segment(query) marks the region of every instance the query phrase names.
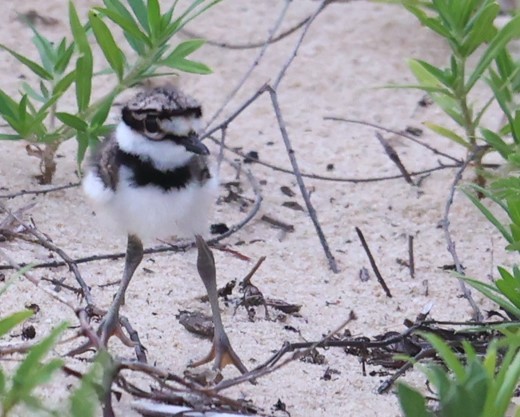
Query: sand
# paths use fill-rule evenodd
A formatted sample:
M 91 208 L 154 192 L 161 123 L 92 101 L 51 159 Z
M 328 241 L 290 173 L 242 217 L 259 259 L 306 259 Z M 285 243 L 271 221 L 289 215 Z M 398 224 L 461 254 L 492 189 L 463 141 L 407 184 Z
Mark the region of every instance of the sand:
M 252 280 L 266 296 L 302 305 L 300 316 L 287 316 L 284 321 L 266 320 L 260 306 L 252 322 L 245 309 L 222 305 L 223 319 L 235 349 L 250 369 L 265 360 L 285 342 L 314 341 L 342 324 L 353 310 L 357 318 L 346 326 L 354 336 L 371 336 L 404 329 L 403 319 L 414 319 L 426 304 L 433 302 L 431 317 L 440 320 L 469 320 L 473 311 L 460 295 L 459 283 L 440 267 L 453 263 L 440 224 L 455 170 L 441 170 L 426 177 L 418 188 L 401 179 L 362 183 L 341 182 L 304 179 L 317 215 L 339 268 L 339 274 L 331 272 L 308 213 L 283 206 L 288 201 L 305 206 L 293 176 L 256 164 L 246 164 L 261 185 L 263 199 L 258 216 L 223 243 L 251 259 L 247 262 L 228 252 L 215 250 L 219 287 L 233 279 L 241 280 L 262 255 L 267 258 Z M 323 119 L 332 116 L 376 123 L 390 129 L 423 128 L 421 141 L 458 158 L 465 157 L 465 151 L 422 127 L 424 120 L 451 125 L 435 106 L 420 107 L 421 91 L 380 88 L 392 84 L 409 84 L 415 82 L 406 61 L 415 56 L 436 64 L 446 63 L 449 48 L 419 24 L 411 14 L 396 6 L 359 1 L 330 5 L 314 22 L 277 92 L 281 109 L 300 169 L 305 173 L 346 178 L 370 178 L 400 174 L 375 137 L 375 128 Z M 375 392 L 385 376 L 363 374 L 359 358 L 346 355 L 340 348 L 323 351 L 326 363 L 319 365 L 296 361 L 258 380 L 257 385 L 243 384 L 223 393 L 231 397 L 249 399 L 269 415 L 279 399 L 286 405 L 287 415 L 295 417 L 400 416 L 396 395 Z M 149 363 L 181 375 L 189 361 L 204 356 L 211 344 L 187 332 L 175 317 L 179 310 L 209 311 L 209 306 L 198 299 L 205 291 L 195 271 L 195 251 L 147 255 L 130 286 L 123 310 L 147 348 Z M 125 238 L 102 227 L 78 187 L 43 195 L 1 199 L 12 211 L 36 202 L 24 215 L 72 258 L 124 251 Z M 496 277 L 496 265 L 511 263 L 500 236 L 463 195 L 457 192 L 450 218 L 457 249 L 468 275 L 484 280 Z M 262 42 L 278 18 L 285 2 L 270 0 L 260 2 L 227 0 L 200 18 L 188 29 L 211 40 L 232 43 Z M 208 76 L 182 75 L 179 81 L 182 88 L 202 101 L 207 121 L 217 111 L 259 54 L 259 49 L 234 50 L 207 45 L 195 55 L 215 71 Z M 290 165 L 268 95 L 264 95 L 228 126 L 226 143 L 245 152 L 257 151 L 261 160 L 290 170 Z M 35 58 L 30 29 L 16 19 L 17 14 L 36 9 L 41 15 L 58 20 L 54 25 L 37 24 L 44 33 L 56 40 L 68 31 L 66 3 L 58 0 L 39 2 L 31 0 L 5 4 L 0 19 L 2 43 Z M 41 309 L 31 321 L 39 338 L 63 320 L 78 324 L 73 312 L 24 279 L 17 279 L 0 300 L 0 317 L 35 302 Z M 291 54 L 301 32 L 297 32 L 270 46 L 246 83 L 212 125 L 224 120 L 266 82 L 273 82 Z M 0 142 L 0 194 L 41 189 L 34 177 L 38 172 L 37 160 L 26 155 L 24 142 Z M 81 263 L 80 272 L 91 287 L 97 306 L 106 309 L 116 288 L 100 286 L 120 279 L 122 260 Z M 435 167 L 442 158 L 400 136 L 384 133 L 410 172 Z M 45 248 L 20 240 L 0 242 L 0 248 L 17 262 L 41 262 L 58 258 Z M 0 53 L 1 88 L 14 95 L 24 78 L 31 80 L 30 72 L 5 52 Z M 54 185 L 76 183 L 75 144 L 73 139 L 61 146 Z M 317 1 L 299 0 L 291 3 L 280 30 L 288 29 L 317 9 Z M 245 217 L 239 203 L 219 201 L 212 222 L 232 225 Z M 354 229 L 361 228 L 393 297 L 388 298 L 376 279 Z M 66 284 L 75 285 L 74 277 L 64 268 L 34 270 L 34 278 L 66 278 Z M 414 236 L 416 278 L 397 259 L 408 260 L 408 238 Z M 118 415 L 137 415 L 130 408 L 132 398 L 126 393 L 115 407 Z M 294 232 L 285 233 L 260 219 L 265 215 L 294 226 Z M 130 358 L 133 352 L 114 339 L 109 346 L 114 354 Z M 236 171 L 225 161 L 221 173 L 221 183 L 235 181 Z M 56 401 L 71 378 L 45 392 Z M 424 388 L 424 376 L 409 372 L 404 379 Z M 242 173 L 240 179 L 245 197 L 253 198 L 253 190 Z M 76 2 L 82 16 L 97 2 Z M 77 307 L 83 303 L 67 291 L 59 293 Z M 66 359 L 71 368 L 85 369 L 84 360 Z M 369 280 L 363 283 L 358 275 L 362 268 L 369 268 Z M 79 344 L 79 340 L 55 349 L 60 354 Z M 95 95 L 103 93 L 104 81 L 94 82 Z M 486 310 L 492 306 L 475 293 L 475 300 Z M 73 111 L 73 97 L 68 98 L 61 109 Z M 496 118 L 493 108 L 486 123 L 495 128 Z M 236 369 L 226 368 L 224 374 L 227 379 L 237 375 Z M 330 381 L 322 378 L 328 368 L 336 370 Z M 1 343 L 20 342 L 15 332 Z M 294 198 L 281 193 L 282 185 L 295 192 Z M 463 181 L 472 181 L 473 175 L 470 169 Z M 368 373 L 383 369 L 368 365 Z M 227 151 L 226 158 L 242 160 Z M 219 195 L 226 196 L 228 191 L 222 186 Z M 99 50 L 95 58 L 104 66 Z M 214 155 L 219 148 L 209 143 Z M 116 109 L 110 117 L 117 121 Z

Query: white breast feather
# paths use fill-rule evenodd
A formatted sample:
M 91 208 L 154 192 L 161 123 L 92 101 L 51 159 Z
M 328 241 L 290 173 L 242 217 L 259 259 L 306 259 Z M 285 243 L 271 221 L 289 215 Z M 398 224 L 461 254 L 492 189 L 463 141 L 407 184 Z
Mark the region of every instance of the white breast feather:
M 135 234 L 143 240 L 148 241 L 152 239 L 166 239 L 171 237 L 186 238 L 191 238 L 196 234 L 207 235 L 213 206 L 217 195 L 218 183 L 217 178 L 213 177 L 202 185 L 195 183 L 190 183 L 187 187 L 180 189 L 174 188 L 167 192 L 153 185 L 142 187 L 132 187 L 129 180 L 131 172 L 127 167 L 120 167 L 120 181 L 116 193 L 91 193 L 91 184 L 96 184 L 95 180 L 87 179 L 91 177 L 98 178 L 89 174 L 85 177 L 84 188 L 88 194 L 94 201 L 104 223 L 114 226 L 119 233 Z M 103 198 L 95 198 L 103 194 Z
M 106 187 L 100 177 L 95 174 L 92 170 L 89 170 L 83 179 L 82 183 L 82 187 L 84 192 L 94 203 L 103 205 L 108 203 L 114 196 L 114 192 L 108 187 Z
M 151 161 L 157 169 L 165 171 L 177 168 L 186 164 L 194 154 L 189 152 L 182 146 L 175 146 L 172 142 L 167 140 L 163 141 L 155 141 L 148 139 L 139 133 L 133 130 L 124 123 L 119 123 L 115 133 L 118 144 L 122 150 L 132 154 L 137 155 Z

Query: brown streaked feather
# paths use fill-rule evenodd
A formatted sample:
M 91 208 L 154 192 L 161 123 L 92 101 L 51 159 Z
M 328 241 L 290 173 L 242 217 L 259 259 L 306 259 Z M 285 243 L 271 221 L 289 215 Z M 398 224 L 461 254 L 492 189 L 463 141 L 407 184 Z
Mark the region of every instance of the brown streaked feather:
M 139 113 L 151 113 L 160 118 L 166 118 L 179 115 L 195 114 L 200 115 L 201 111 L 201 107 L 199 102 L 193 98 L 185 94 L 175 87 L 171 86 L 164 86 L 141 92 L 136 97 L 127 103 L 125 107 L 128 111 L 132 112 L 138 117 Z M 140 118 L 143 119 L 142 115 Z
M 211 177 L 211 174 L 207 162 L 207 158 L 203 156 L 197 155 L 190 160 L 189 165 L 191 176 L 194 180 L 198 182 L 202 185 L 206 183 Z
M 112 134 L 103 141 L 92 155 L 91 165 L 96 171 L 105 186 L 114 191 L 116 190 L 119 179 L 119 169 L 121 164 L 118 161 L 117 156 L 119 149 L 117 141 L 114 134 Z

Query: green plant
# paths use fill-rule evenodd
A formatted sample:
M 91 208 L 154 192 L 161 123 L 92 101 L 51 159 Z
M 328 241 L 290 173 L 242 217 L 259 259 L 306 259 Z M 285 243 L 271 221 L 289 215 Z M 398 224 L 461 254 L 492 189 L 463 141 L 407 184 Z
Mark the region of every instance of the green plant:
M 461 189 L 486 218 L 501 233 L 508 243 L 506 250 L 520 252 L 520 178 L 511 176 L 493 181 L 488 189 L 483 188 L 475 185 L 467 186 Z M 520 319 L 520 268 L 515 265 L 510 271 L 503 267 L 498 267 L 500 278 L 490 284 L 471 278 L 463 276 L 458 276 L 504 309 L 511 318 Z M 498 215 L 478 198 L 477 193 L 484 196 L 507 216 L 509 223 L 503 224 L 508 220 L 501 220 L 502 216 Z M 513 151 L 511 157 L 516 158 L 517 153 Z
M 479 357 L 471 345 L 467 342 L 463 342 L 464 352 L 463 359 L 445 342 L 437 336 L 432 334 L 424 336 L 432 345 L 444 363 L 445 368 L 435 363 L 422 368 L 437 395 L 438 404 L 435 411 L 427 407 L 425 395 L 403 383 L 398 385 L 398 395 L 401 407 L 406 417 L 505 417 L 520 378 L 520 336 L 511 332 L 504 339 L 495 340 L 490 344 L 484 357 Z M 516 408 L 515 417 L 520 417 L 520 408 Z M 503 356 L 498 352 L 504 352 Z
M 221 0 L 195 0 L 184 10 L 176 15 L 177 0 L 167 11 L 161 11 L 159 0 L 103 0 L 104 7 L 95 7 L 89 11 L 87 23 L 81 22 L 73 2 L 69 1 L 69 22 L 73 39 L 62 38 L 59 42 L 53 43 L 33 27 L 33 42 L 39 53 L 39 63 L 0 43 L 0 48 L 8 52 L 33 73 L 38 80 L 32 85 L 23 81 L 20 99 L 15 99 L 0 89 L 0 115 L 15 133 L 2 133 L 0 139 L 15 140 L 24 139 L 35 145 L 30 148 L 30 153 L 40 158 L 42 174 L 39 179 L 43 183 L 50 183 L 56 168 L 54 156 L 59 144 L 75 136 L 78 143 L 77 160 L 80 165 L 88 147 L 97 143 L 100 137 L 106 134 L 109 128 L 105 123 L 113 101 L 120 92 L 141 82 L 147 78 L 174 73 L 158 71 L 162 68 L 202 74 L 211 73 L 210 69 L 204 64 L 188 59 L 191 54 L 202 46 L 205 41 L 198 39 L 187 40 L 174 45 L 172 39 L 186 24 Z M 92 102 L 92 88 L 96 75 L 111 74 L 112 85 L 100 99 Z M 94 63 L 93 44 L 100 48 L 109 67 L 99 74 L 94 74 Z M 120 29 L 133 53 L 125 53 L 116 41 L 111 26 Z M 71 88 L 75 89 L 76 109 L 63 108 L 60 101 Z
M 64 364 L 62 359 L 54 358 L 43 363 L 44 358 L 54 348 L 60 336 L 68 325 L 64 323 L 55 328 L 49 335 L 30 348 L 12 375 L 4 372 L 0 366 L 0 417 L 6 417 L 16 410 L 20 411 L 25 410 L 24 415 L 29 410 L 45 415 L 79 417 L 94 417 L 99 414 L 100 402 L 110 383 L 106 381 L 105 375 L 110 374 L 113 370 L 114 364 L 112 359 L 106 351 L 102 351 L 97 354 L 88 372 L 82 376 L 79 386 L 72 393 L 64 405 L 55 409 L 48 406 L 35 391 L 51 381 Z M 10 315 L 0 320 L 0 338 L 9 332 L 13 328 L 32 316 L 33 312 L 29 310 L 25 310 Z
M 34 410 L 39 410 L 46 411 L 47 409 L 38 397 L 34 394 L 34 390 L 38 387 L 48 382 L 56 372 L 63 364 L 62 359 L 52 359 L 46 363 L 42 363 L 43 358 L 55 344 L 59 336 L 64 330 L 67 325 L 61 325 L 54 329 L 51 334 L 35 345 L 31 348 L 15 372 L 11 377 L 0 370 L 0 391 L 1 417 L 7 416 L 13 410 L 15 406 L 22 404 Z M 14 327 L 28 318 L 34 313 L 27 310 L 10 315 L 0 321 L 0 336 L 5 334 Z
M 423 60 L 411 60 L 409 65 L 419 83 L 410 87 L 421 89 L 430 95 L 433 100 L 461 129 L 460 133 L 441 125 L 426 123 L 429 128 L 466 148 L 470 152 L 475 152 L 474 159 L 479 168 L 485 149 L 476 149 L 480 138 L 507 159 L 511 153 L 520 143 L 520 114 L 514 99 L 514 94 L 520 91 L 520 67 L 511 57 L 507 49 L 508 43 L 514 38 L 520 36 L 520 16 L 515 16 L 500 30 L 493 25 L 501 9 L 495 0 L 430 0 L 426 1 L 412 0 L 401 0 L 404 7 L 416 16 L 420 22 L 445 40 L 450 48 L 449 66 L 443 68 L 435 66 Z M 506 125 L 497 132 L 482 127 L 482 117 L 494 100 L 499 104 L 507 120 Z M 490 98 L 484 103 L 476 103 L 471 97 L 477 83 L 485 77 L 490 88 Z M 475 55 L 479 56 L 475 66 L 469 65 L 469 61 Z M 512 144 L 503 140 L 503 136 L 511 133 Z M 483 176 L 478 183 L 483 184 Z

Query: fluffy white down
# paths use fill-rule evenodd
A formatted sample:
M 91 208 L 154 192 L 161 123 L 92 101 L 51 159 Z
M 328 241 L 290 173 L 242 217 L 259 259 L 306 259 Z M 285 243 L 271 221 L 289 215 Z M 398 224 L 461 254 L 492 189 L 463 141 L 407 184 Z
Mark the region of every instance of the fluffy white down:
M 114 196 L 114 192 L 109 188 L 105 187 L 101 179 L 91 170 L 89 170 L 84 177 L 82 183 L 82 187 L 85 194 L 95 203 L 99 205 L 107 204 Z
M 183 237 L 190 238 L 196 234 L 207 235 L 209 228 L 209 222 L 217 192 L 218 182 L 216 178 L 212 178 L 203 185 L 193 183 L 182 189 L 173 189 L 166 192 L 152 185 L 136 188 L 131 186 L 128 180 L 131 174 L 128 168 L 122 167 L 120 171 L 120 183 L 117 190 L 108 200 L 96 198 L 96 195 L 89 194 L 97 204 L 97 212 L 121 232 L 135 234 L 145 241 L 153 239 L 166 239 L 174 236 L 179 238 Z M 85 189 L 90 186 L 83 185 Z
M 135 188 L 130 185 L 131 170 L 123 166 L 119 173 L 119 183 L 116 191 L 106 188 L 100 178 L 92 171 L 87 172 L 82 183 L 85 194 L 95 203 L 96 211 L 108 226 L 114 226 L 119 232 L 137 234 L 142 240 L 163 239 L 174 237 L 191 237 L 195 234 L 207 235 L 209 228 L 209 221 L 217 194 L 218 181 L 215 175 L 203 185 L 193 183 L 184 188 L 165 191 L 153 185 Z M 163 170 L 175 168 L 185 164 L 194 154 L 178 146 L 172 146 L 172 142 L 153 142 L 127 127 L 124 123 L 120 123 L 116 131 L 116 137 L 121 148 L 130 153 L 148 156 L 156 167 Z
M 115 133 L 119 145 L 121 149 L 131 154 L 138 155 L 144 159 L 149 159 L 155 166 L 158 170 L 167 170 L 176 168 L 185 164 L 194 155 L 181 146 L 172 146 L 171 141 L 155 141 L 148 139 L 139 133 L 133 130 L 124 123 L 119 123 Z
M 178 237 L 191 237 L 195 234 L 207 235 L 211 210 L 216 197 L 217 189 L 217 179 L 213 178 L 202 186 L 194 183 L 182 189 L 173 189 L 167 192 L 161 190 L 154 186 L 149 186 L 136 188 L 131 186 L 127 180 L 130 175 L 130 171 L 122 166 L 120 173 L 122 180 L 117 192 L 109 203 L 108 208 L 115 222 L 128 232 L 136 234 L 143 239 L 154 238 L 167 238 L 174 235 Z

